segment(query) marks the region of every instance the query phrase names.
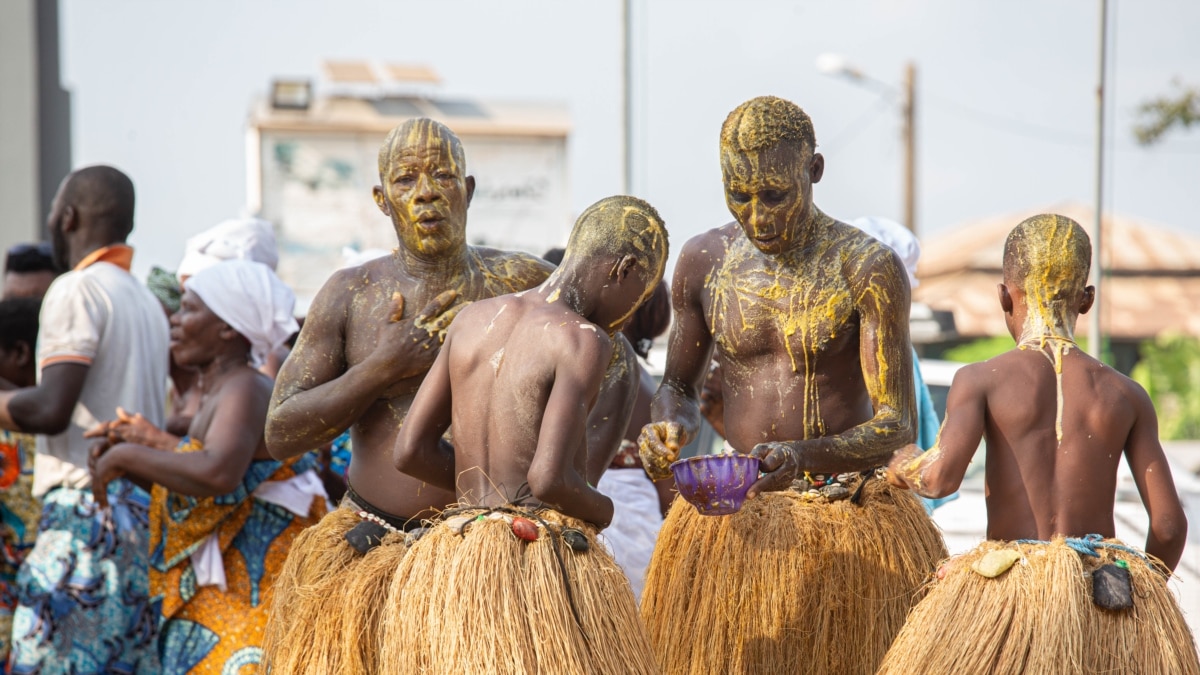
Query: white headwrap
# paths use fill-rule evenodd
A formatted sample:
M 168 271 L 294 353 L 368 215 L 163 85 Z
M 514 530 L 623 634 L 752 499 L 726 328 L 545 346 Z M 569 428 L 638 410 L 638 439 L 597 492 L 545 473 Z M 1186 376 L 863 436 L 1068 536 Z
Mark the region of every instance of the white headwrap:
M 176 273 L 180 278 L 191 276 L 206 268 L 226 260 L 252 260 L 266 265 L 274 271 L 278 262 L 278 251 L 272 226 L 269 222 L 256 218 L 244 218 L 225 221 L 189 239 L 185 248 L 185 254 Z
M 915 288 L 919 283 L 916 278 L 915 273 L 920 256 L 920 244 L 913 232 L 897 222 L 879 217 L 860 217 L 848 223 L 865 232 L 894 250 L 904 264 L 910 283 L 910 287 Z
M 218 263 L 199 271 L 187 280 L 185 288 L 198 296 L 217 316 L 251 343 L 251 365 L 257 367 L 264 363 L 268 355 L 299 329 L 293 314 L 295 295 L 265 264 L 244 260 L 232 260 Z

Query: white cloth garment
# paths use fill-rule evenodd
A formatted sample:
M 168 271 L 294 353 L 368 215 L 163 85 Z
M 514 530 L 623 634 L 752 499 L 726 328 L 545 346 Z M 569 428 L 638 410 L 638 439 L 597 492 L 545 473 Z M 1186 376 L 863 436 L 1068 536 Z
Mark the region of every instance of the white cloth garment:
M 918 240 L 911 230 L 894 221 L 880 217 L 859 217 L 848 223 L 865 232 L 894 250 L 904 264 L 910 283 L 911 289 L 917 287 L 919 283 L 915 275 L 920 255 L 920 245 Z
M 256 218 L 239 218 L 225 221 L 189 239 L 185 247 L 185 254 L 178 267 L 177 276 L 182 279 L 192 276 L 206 268 L 226 260 L 250 260 L 264 264 L 274 270 L 278 262 L 278 251 L 273 229 L 269 222 Z
M 56 487 L 86 488 L 92 482 L 87 463 L 92 439 L 83 438 L 83 432 L 99 422 L 117 418 L 116 407 L 143 414 L 154 425 L 163 426 L 168 374 L 169 329 L 160 304 L 150 291 L 125 270 L 109 262 L 101 262 L 61 275 L 50 286 L 41 307 L 37 354 L 40 382 L 44 369 L 59 363 L 75 363 L 90 366 L 66 430 L 53 436 L 37 435 L 38 452 L 35 459 L 33 495 L 39 497 Z
M 263 364 L 267 356 L 299 329 L 293 314 L 295 295 L 265 264 L 244 260 L 230 260 L 204 269 L 187 280 L 186 289 L 199 297 L 217 316 L 251 343 L 251 365 L 256 368 Z
M 328 503 L 329 499 L 322 483 L 316 472 L 310 469 L 290 479 L 279 481 L 268 481 L 261 484 L 253 493 L 254 498 L 281 506 L 299 517 L 308 516 L 314 498 L 321 497 Z M 208 537 L 191 556 L 191 560 L 198 587 L 209 586 L 218 586 L 222 592 L 227 591 L 226 578 L 218 536 L 214 533 Z
M 605 471 L 596 488 L 614 501 L 614 513 L 612 523 L 598 536 L 608 547 L 616 561 L 622 568 L 628 578 L 636 599 L 640 600 L 650 559 L 663 522 L 657 492 L 642 468 L 618 469 L 613 468 Z

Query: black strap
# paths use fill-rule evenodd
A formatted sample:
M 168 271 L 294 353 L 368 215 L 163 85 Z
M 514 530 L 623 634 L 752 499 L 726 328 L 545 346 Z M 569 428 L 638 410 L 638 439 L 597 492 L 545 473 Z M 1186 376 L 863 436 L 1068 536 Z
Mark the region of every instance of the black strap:
M 381 519 L 397 530 L 404 532 L 411 532 L 422 527 L 422 521 L 416 518 L 393 515 L 373 505 L 356 492 L 347 481 L 347 497 L 360 509 Z

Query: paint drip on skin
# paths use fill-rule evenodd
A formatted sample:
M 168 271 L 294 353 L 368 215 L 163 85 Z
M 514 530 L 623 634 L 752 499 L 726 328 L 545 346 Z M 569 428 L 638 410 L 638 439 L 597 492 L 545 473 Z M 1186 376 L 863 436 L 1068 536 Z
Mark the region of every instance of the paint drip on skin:
M 725 368 L 738 369 L 742 353 L 762 348 L 745 336 L 778 336 L 782 341 L 793 373 L 803 376 L 802 416 L 806 439 L 828 434 L 820 409 L 821 391 L 817 380 L 819 355 L 849 321 L 858 303 L 887 304 L 890 300 L 890 290 L 864 268 L 878 262 L 869 247 L 883 246 L 850 228 L 835 230 L 835 221 L 814 207 L 810 228 L 823 234 L 804 250 L 766 257 L 744 236 L 727 242 L 723 263 L 706 275 L 705 285 L 711 295 L 708 322 L 723 353 L 733 358 L 724 360 Z M 890 362 L 901 358 L 897 346 L 878 341 L 876 347 L 877 373 L 865 373 L 879 393 L 881 406 L 898 410 L 903 403 L 889 394 L 886 382 Z M 873 280 L 861 299 L 853 299 L 847 279 L 867 275 Z
M 1061 444 L 1063 433 L 1063 385 L 1062 374 L 1064 357 L 1077 346 L 1073 334 L 1073 327 L 1076 316 L 1075 308 L 1069 305 L 1070 291 L 1084 287 L 1088 271 L 1081 268 L 1082 260 L 1072 253 L 1080 243 L 1075 238 L 1086 235 L 1073 221 L 1057 216 L 1041 216 L 1021 224 L 1018 235 L 1027 272 L 1023 281 L 1026 315 L 1017 346 L 1022 350 L 1036 350 L 1048 359 L 1054 369 L 1056 382 L 1056 409 L 1055 426 L 1056 440 Z M 1023 226 L 1033 220 L 1027 231 Z

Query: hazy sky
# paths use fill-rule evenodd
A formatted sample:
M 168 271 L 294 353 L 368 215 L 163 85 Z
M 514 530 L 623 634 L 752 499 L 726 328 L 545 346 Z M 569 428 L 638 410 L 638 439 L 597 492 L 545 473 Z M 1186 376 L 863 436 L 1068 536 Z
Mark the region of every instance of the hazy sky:
M 899 83 L 905 60 L 918 66 L 918 226 L 926 238 L 969 219 L 1093 197 L 1098 1 L 824 0 L 800 3 L 771 0 L 632 0 L 635 15 L 636 193 L 662 212 L 676 243 L 731 219 L 724 205 L 716 150 L 719 128 L 727 113 L 746 98 L 769 93 L 793 100 L 810 112 L 826 163 L 825 179 L 815 188 L 817 205 L 843 220 L 865 214 L 899 218 L 901 211 L 899 113 L 872 90 L 817 72 L 817 55 L 834 51 L 877 79 Z M 432 65 L 443 77 L 446 96 L 565 101 L 571 110 L 570 181 L 574 210 L 620 190 L 620 3 L 615 0 L 391 0 L 210 0 L 184 3 L 153 0 L 62 0 L 63 80 L 73 95 L 74 164 L 109 162 L 129 172 L 138 188 L 135 271 L 143 273 L 152 262 L 174 268 L 187 237 L 241 211 L 245 203 L 245 125 L 251 100 L 277 75 L 316 76 L 322 58 L 364 59 Z M 1200 85 L 1200 3 L 1190 0 L 1111 0 L 1110 119 L 1107 208 L 1200 234 L 1200 129 L 1174 133 L 1151 149 L 1137 148 L 1130 133 L 1138 102 L 1171 89 L 1173 78 Z

